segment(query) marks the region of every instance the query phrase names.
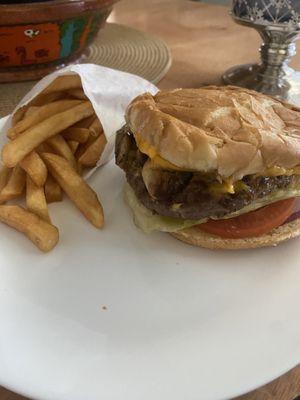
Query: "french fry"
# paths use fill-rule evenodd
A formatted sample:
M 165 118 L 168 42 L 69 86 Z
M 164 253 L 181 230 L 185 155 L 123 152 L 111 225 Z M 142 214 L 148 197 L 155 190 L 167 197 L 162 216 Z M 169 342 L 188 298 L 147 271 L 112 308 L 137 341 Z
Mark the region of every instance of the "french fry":
M 83 173 L 83 168 L 82 163 L 81 165 L 78 161 L 77 164 L 77 172 L 81 177 Z
M 101 156 L 107 142 L 106 138 L 104 134 L 101 134 L 101 135 L 97 137 L 81 155 L 78 159 L 78 161 L 81 165 L 91 167 L 95 166 Z
M 5 166 L 2 166 L 0 172 L 0 193 L 2 190 L 6 185 L 8 181 L 10 172 L 12 170 Z
M 86 128 L 77 128 L 71 127 L 62 132 L 63 137 L 67 140 L 70 140 L 75 141 L 81 143 L 85 143 L 88 139 L 90 135 L 90 130 Z
M 28 154 L 34 149 L 46 140 L 66 129 L 78 121 L 92 115 L 94 112 L 93 108 L 90 102 L 84 102 L 70 109 L 50 117 L 36 125 L 23 132 L 24 133 L 5 145 L 2 150 L 2 159 L 4 164 L 9 167 L 14 167 Z
M 33 99 L 28 105 L 29 107 L 32 106 L 44 106 L 42 105 L 48 104 L 54 101 L 56 101 L 65 97 L 64 93 L 60 92 L 56 92 L 48 93 L 42 92 Z
M 62 191 L 59 185 L 49 173 L 47 179 L 45 186 L 45 195 L 47 203 L 59 202 L 62 201 Z
M 58 92 L 52 92 L 54 93 L 44 94 L 42 93 L 37 96 L 28 104 L 24 106 L 23 106 L 16 111 L 12 117 L 12 124 L 13 128 L 20 120 L 22 120 L 27 113 L 30 108 L 35 107 L 39 107 L 57 100 L 63 97 L 64 97 L 64 93 Z
M 42 153 L 42 157 L 50 172 L 70 199 L 91 223 L 98 228 L 102 228 L 104 223 L 103 209 L 96 193 L 91 188 L 77 173 L 64 158 L 50 153 Z
M 27 209 L 40 217 L 46 221 L 52 223 L 49 216 L 47 204 L 43 187 L 38 187 L 32 180 L 28 174 L 26 180 L 26 205 Z
M 12 126 L 7 133 L 10 141 L 3 146 L 1 155 L 4 166 L 0 170 L 0 220 L 23 233 L 43 251 L 49 251 L 56 245 L 59 239 L 59 233 L 57 228 L 51 224 L 48 208 L 48 204 L 52 202 L 61 201 L 64 192 L 87 219 L 97 228 L 102 228 L 104 224 L 104 218 L 102 206 L 95 192 L 85 181 L 81 176 L 83 169 L 95 166 L 102 154 L 107 142 L 102 126 L 91 104 L 83 90 L 80 75 L 75 74 L 58 77 L 30 102 L 16 111 L 12 118 Z M 26 209 L 22 207 L 13 205 L 1 205 L 7 201 L 17 198 L 23 194 L 26 185 Z
M 44 186 L 45 183 L 47 178 L 47 169 L 43 161 L 39 155 L 36 151 L 32 151 L 20 161 L 20 166 L 24 169 L 38 187 Z
M 12 119 L 12 126 L 15 126 L 24 116 L 26 112 L 29 107 L 28 105 L 24 106 L 23 106 L 20 108 L 13 114 Z
M 85 100 L 87 99 L 87 97 L 82 89 L 71 89 L 67 91 L 67 94 L 75 98 Z
M 19 231 L 23 233 L 42 251 L 47 252 L 51 250 L 57 243 L 59 239 L 59 233 L 57 228 L 51 224 L 45 221 L 36 215 L 26 210 L 22 207 L 15 205 L 0 205 L 0 221 Z
M 103 129 L 101 124 L 97 116 L 95 116 L 92 122 L 89 127 L 90 136 L 89 137 L 87 141 L 79 146 L 75 154 L 76 159 L 79 160 L 79 158 L 83 155 L 96 139 L 98 137 L 103 133 Z
M 67 90 L 82 88 L 81 77 L 77 74 L 73 74 L 75 75 L 66 75 L 57 77 L 42 93 L 45 94 L 62 91 L 69 91 Z
M 25 114 L 24 118 L 28 117 L 34 113 L 39 110 L 40 107 L 38 106 L 30 106 L 25 113 Z
M 18 165 L 12 170 L 12 172 L 7 183 L 2 190 L 0 194 L 0 204 L 1 204 L 9 200 L 11 200 L 17 198 L 21 196 L 24 190 L 25 185 L 25 181 L 26 175 L 24 170 Z
M 73 140 L 69 140 L 68 142 L 67 140 L 68 145 L 70 148 L 73 154 L 75 154 L 76 151 L 79 145 L 79 142 Z
M 8 130 L 7 135 L 10 139 L 14 139 L 20 134 L 26 130 L 46 119 L 54 115 L 69 109 L 77 105 L 81 104 L 81 100 L 59 100 L 54 102 L 53 102 L 40 107 L 39 106 L 36 112 L 32 112 L 29 116 L 25 116 L 25 118 L 20 121 L 13 127 Z
M 52 137 L 47 140 L 47 144 L 48 144 L 54 149 L 55 153 L 65 158 L 71 164 L 73 168 L 77 169 L 77 164 L 76 160 L 72 151 L 65 140 L 61 135 L 57 135 L 53 137 Z
M 94 115 L 96 114 L 92 114 L 92 115 L 86 118 L 81 120 L 73 125 L 72 127 L 77 128 L 86 128 L 88 129 L 91 125 L 95 118 L 98 118 Z
M 97 116 L 92 123 L 89 128 L 93 135 L 93 136 L 97 137 L 103 133 L 103 128 L 101 123 Z
M 97 138 L 98 137 L 93 135 L 95 134 L 91 131 L 90 130 L 91 134 L 89 138 L 88 138 L 87 142 L 80 144 L 79 145 L 75 153 L 75 158 L 78 160 L 87 150 L 93 143 Z
M 36 150 L 38 153 L 39 154 L 45 152 L 50 152 L 51 154 L 51 152 L 55 153 L 55 152 L 51 146 L 46 142 L 45 142 L 41 144 L 36 148 Z

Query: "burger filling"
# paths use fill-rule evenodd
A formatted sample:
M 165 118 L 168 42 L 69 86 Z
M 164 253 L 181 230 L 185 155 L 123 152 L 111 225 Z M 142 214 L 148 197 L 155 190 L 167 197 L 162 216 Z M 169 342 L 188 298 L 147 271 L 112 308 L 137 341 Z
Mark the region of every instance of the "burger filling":
M 230 218 L 253 210 L 262 207 L 275 201 L 299 195 L 300 191 L 300 179 L 298 175 L 261 176 L 253 175 L 246 176 L 241 180 L 233 184 L 229 181 L 222 182 L 215 174 L 204 174 L 200 172 L 178 171 L 155 165 L 148 155 L 140 151 L 133 135 L 126 125 L 117 133 L 116 144 L 116 162 L 125 172 L 130 187 L 127 188 L 127 200 L 133 208 L 138 209 L 139 220 L 139 226 L 148 218 L 147 226 L 141 226 L 144 230 L 149 231 L 155 229 L 173 231 L 201 223 L 209 219 L 219 219 Z M 150 219 L 154 224 L 150 228 Z

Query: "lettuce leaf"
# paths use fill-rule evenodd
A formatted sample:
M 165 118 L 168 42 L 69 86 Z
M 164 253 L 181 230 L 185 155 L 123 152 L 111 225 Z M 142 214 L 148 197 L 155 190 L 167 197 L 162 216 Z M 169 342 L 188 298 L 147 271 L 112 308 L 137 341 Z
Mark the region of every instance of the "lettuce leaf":
M 127 182 L 124 191 L 125 200 L 133 212 L 133 218 L 136 225 L 146 233 L 154 231 L 173 232 L 194 226 L 206 222 L 208 219 L 194 220 L 187 220 L 176 218 L 163 216 L 153 213 L 139 202 L 133 190 Z M 276 191 L 269 195 L 259 199 L 239 210 L 224 217 L 223 219 L 231 218 L 257 209 L 277 201 L 289 198 L 300 196 L 300 177 L 297 176 L 292 184 L 288 187 Z

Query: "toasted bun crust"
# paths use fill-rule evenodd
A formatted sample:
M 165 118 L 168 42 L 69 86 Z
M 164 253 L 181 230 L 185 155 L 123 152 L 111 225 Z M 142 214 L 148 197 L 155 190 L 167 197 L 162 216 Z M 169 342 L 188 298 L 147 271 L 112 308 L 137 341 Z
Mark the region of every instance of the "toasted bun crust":
M 300 219 L 296 219 L 279 227 L 264 235 L 255 237 L 240 239 L 226 239 L 213 235 L 209 234 L 194 227 L 171 233 L 170 234 L 176 238 L 186 243 L 193 245 L 210 249 L 225 249 L 229 250 L 246 249 L 264 247 L 275 246 L 282 242 L 296 237 L 300 235 Z
M 129 105 L 126 115 L 126 119 L 139 144 L 140 140 L 152 146 L 161 157 L 183 169 L 205 172 L 216 171 L 223 179 L 232 176 L 235 181 L 248 174 L 262 173 L 268 168 L 275 166 L 290 169 L 300 164 L 300 108 L 287 104 L 251 90 L 229 86 L 220 87 L 214 86 L 208 86 L 197 89 L 180 89 L 169 91 L 162 91 L 154 96 L 148 93 L 138 97 Z

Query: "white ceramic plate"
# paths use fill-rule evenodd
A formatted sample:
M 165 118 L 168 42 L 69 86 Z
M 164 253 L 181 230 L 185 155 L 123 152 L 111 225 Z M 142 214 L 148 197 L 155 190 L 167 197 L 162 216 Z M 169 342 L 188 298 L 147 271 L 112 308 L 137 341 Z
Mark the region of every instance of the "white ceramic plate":
M 106 214 L 106 226 L 102 232 L 93 228 L 67 200 L 50 206 L 51 215 L 61 234 L 60 244 L 49 254 L 41 254 L 25 237 L 0 224 L 0 384 L 33 398 L 54 400 L 215 400 L 228 398 L 254 388 L 276 377 L 298 363 L 300 358 L 300 317 L 299 296 L 300 274 L 300 240 L 293 240 L 276 248 L 234 252 L 212 251 L 190 247 L 165 234 L 145 235 L 132 224 L 130 213 L 122 201 L 123 173 L 111 163 L 97 172 L 90 182 L 100 195 Z

